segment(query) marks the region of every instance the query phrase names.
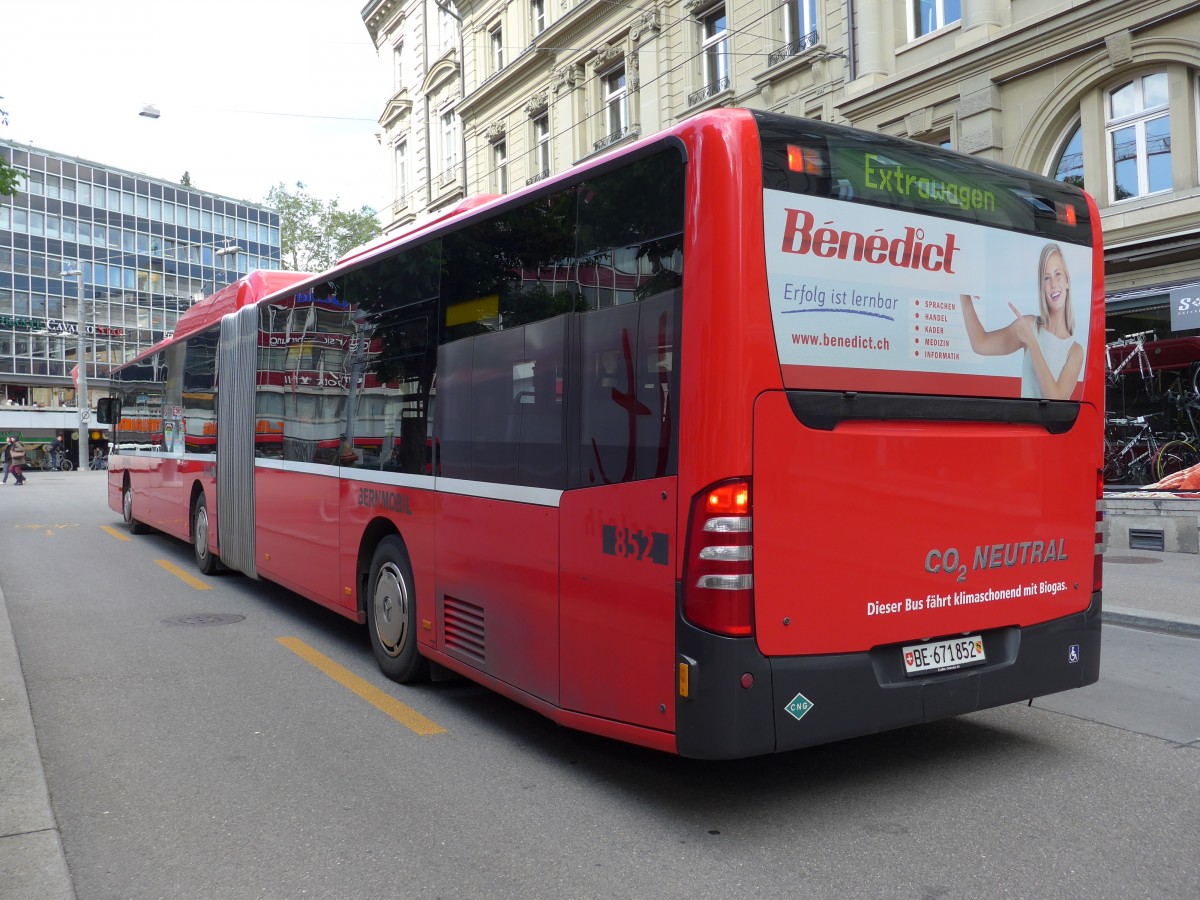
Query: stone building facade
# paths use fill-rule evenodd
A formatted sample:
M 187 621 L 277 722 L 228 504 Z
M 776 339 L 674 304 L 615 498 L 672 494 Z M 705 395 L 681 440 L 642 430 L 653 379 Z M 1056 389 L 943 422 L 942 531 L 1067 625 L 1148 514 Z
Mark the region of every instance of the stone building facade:
M 1110 326 L 1118 333 L 1154 329 L 1161 334 L 1200 334 L 1171 321 L 1170 301 L 1200 293 L 1200 5 L 1191 0 L 692 0 L 620 3 L 594 0 L 461 0 L 444 10 L 432 0 L 377 0 L 363 14 L 382 55 L 396 54 L 405 84 L 390 96 L 380 123 L 392 156 L 401 145 L 407 155 L 390 218 L 393 230 L 467 195 L 512 191 L 714 106 L 743 106 L 826 120 L 933 143 L 1084 185 L 1099 205 L 1105 234 Z M 451 18 L 460 29 L 451 41 L 433 23 Z

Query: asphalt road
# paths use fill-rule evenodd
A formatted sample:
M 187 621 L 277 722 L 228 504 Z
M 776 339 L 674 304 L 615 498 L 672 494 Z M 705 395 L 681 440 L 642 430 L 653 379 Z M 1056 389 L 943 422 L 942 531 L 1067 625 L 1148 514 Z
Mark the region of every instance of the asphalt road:
M 1190 898 L 1200 896 L 1200 645 L 1193 639 L 1106 626 L 1101 682 L 1082 691 L 806 751 L 726 764 L 683 760 L 569 731 L 465 681 L 401 688 L 380 676 L 360 628 L 285 591 L 237 576 L 206 580 L 201 591 L 163 564 L 195 576 L 189 547 L 157 534 L 128 539 L 104 501 L 104 473 L 34 474 L 25 489 L 0 488 L 0 577 L 33 711 L 36 734 L 74 888 L 80 898 L 506 897 L 523 898 L 939 897 Z

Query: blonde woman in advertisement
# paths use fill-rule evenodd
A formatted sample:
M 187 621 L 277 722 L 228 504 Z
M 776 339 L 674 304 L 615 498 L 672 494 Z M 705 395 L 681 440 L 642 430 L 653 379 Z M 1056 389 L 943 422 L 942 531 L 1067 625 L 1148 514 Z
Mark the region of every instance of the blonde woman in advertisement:
M 1038 290 L 1041 312 L 1037 315 L 1023 315 L 1012 302 L 1008 304 L 1015 317 L 1014 322 L 993 331 L 985 331 L 974 307 L 974 298 L 965 294 L 960 296 L 967 334 L 973 351 L 981 355 L 992 356 L 1005 355 L 1024 350 L 1021 397 L 1060 400 L 1069 399 L 1078 382 L 1084 359 L 1083 347 L 1074 337 L 1075 322 L 1071 299 L 1070 275 L 1062 252 L 1057 244 L 1047 244 L 1041 252 L 1038 270 Z

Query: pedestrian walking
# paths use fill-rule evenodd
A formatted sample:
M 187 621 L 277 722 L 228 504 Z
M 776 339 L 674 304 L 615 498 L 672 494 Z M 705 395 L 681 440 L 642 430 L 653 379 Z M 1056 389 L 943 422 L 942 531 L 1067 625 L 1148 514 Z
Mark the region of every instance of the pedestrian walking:
M 64 446 L 64 442 L 62 432 L 56 434 L 55 438 L 49 443 L 49 452 L 51 469 L 56 471 L 60 469 L 60 465 Z
M 3 477 L 0 483 L 6 484 L 11 468 L 11 447 L 14 441 L 14 437 L 9 436 L 6 441 L 3 456 L 4 465 L 3 472 Z
M 18 440 L 11 438 L 8 448 L 8 453 L 10 460 L 11 471 L 16 481 L 16 486 L 23 486 L 26 480 L 22 472 L 26 454 L 26 450 L 24 444 Z

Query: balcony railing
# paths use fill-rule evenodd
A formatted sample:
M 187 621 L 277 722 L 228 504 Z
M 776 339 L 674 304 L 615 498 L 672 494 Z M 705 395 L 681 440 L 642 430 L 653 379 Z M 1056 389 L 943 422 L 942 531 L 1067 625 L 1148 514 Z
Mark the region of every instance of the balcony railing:
M 800 53 L 804 50 L 815 46 L 818 42 L 818 32 L 814 30 L 800 38 L 769 54 L 767 62 L 768 66 L 772 66 Z
M 703 88 L 690 94 L 687 103 L 689 107 L 708 99 L 729 88 L 731 79 L 727 76 L 719 79 L 707 85 Z
M 440 188 L 445 188 L 457 183 L 461 183 L 461 168 L 458 163 L 454 163 L 451 167 L 443 170 L 439 173 L 436 179 L 436 185 Z
M 594 150 L 600 150 L 612 145 L 621 140 L 629 134 L 629 129 L 627 126 L 619 129 L 602 138 L 594 143 Z
M 533 175 L 526 179 L 525 184 L 527 186 L 535 183 L 548 177 L 550 173 L 549 170 L 544 170 Z

